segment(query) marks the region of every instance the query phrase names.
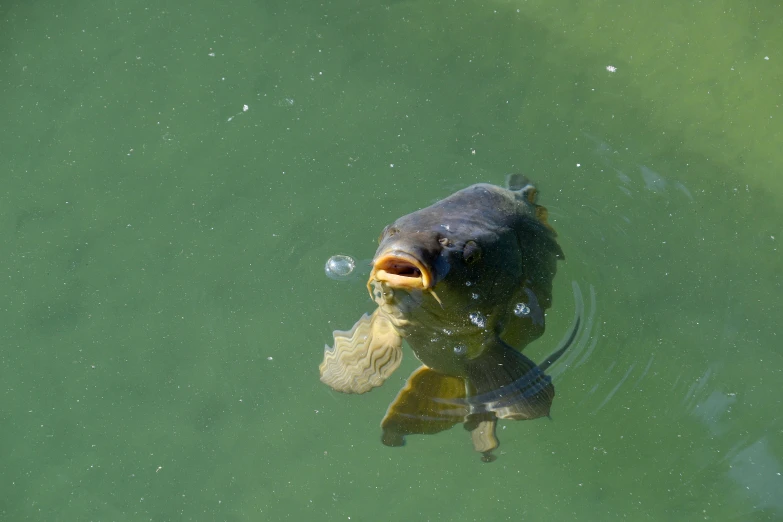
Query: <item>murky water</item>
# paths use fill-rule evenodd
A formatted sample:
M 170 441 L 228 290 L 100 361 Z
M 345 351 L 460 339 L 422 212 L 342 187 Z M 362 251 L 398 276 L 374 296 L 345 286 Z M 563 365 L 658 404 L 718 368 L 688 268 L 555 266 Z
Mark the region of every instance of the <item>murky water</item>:
M 0 421 L 0 514 L 6 520 L 779 520 L 783 515 L 783 422 L 780 418 L 783 359 L 780 354 L 781 228 L 782 8 L 727 1 L 709 5 L 518 2 L 247 3 L 229 4 L 38 2 L 0 4 L 0 144 L 2 255 L 0 267 Z M 379 420 L 417 362 L 407 350 L 400 370 L 381 388 L 359 397 L 334 393 L 317 380 L 322 346 L 372 308 L 364 284 L 382 226 L 474 182 L 502 183 L 507 172 L 523 172 L 537 182 L 564 251 L 545 335 L 524 351 L 536 361 L 552 352 L 581 312 L 583 324 L 569 352 L 550 368 L 557 391 L 551 419 L 500 423 L 498 460 L 483 464 L 459 427 L 437 435 L 412 437 L 402 449 L 381 445 Z M 359 276 L 337 281 L 326 277 L 323 265 L 335 253 L 353 257 Z

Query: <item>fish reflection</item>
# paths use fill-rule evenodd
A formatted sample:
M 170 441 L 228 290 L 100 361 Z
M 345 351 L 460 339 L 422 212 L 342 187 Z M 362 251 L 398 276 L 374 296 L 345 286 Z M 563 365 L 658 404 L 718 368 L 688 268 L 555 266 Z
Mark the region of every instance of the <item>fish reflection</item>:
M 383 444 L 402 447 L 408 434 L 435 434 L 461 423 L 469 431 L 474 448 L 486 462 L 495 459 L 491 452 L 499 446 L 496 431 L 497 419 L 525 420 L 549 415 L 555 389 L 544 370 L 564 352 L 576 334 L 577 322 L 567 342 L 538 366 L 520 351 L 545 332 L 545 313 L 552 303 L 552 284 L 558 261 L 564 257 L 544 207 L 537 204 L 537 189 L 522 175 L 509 175 L 506 188 L 485 184 L 472 185 L 430 206 L 398 219 L 381 232 L 367 287 L 378 308 L 370 315 L 365 314 L 349 331 L 334 331 L 334 347 L 327 346 L 320 369 L 321 380 L 332 388 L 345 393 L 364 393 L 382 384 L 400 365 L 404 338 L 423 365 L 414 371 L 387 411 L 381 423 Z

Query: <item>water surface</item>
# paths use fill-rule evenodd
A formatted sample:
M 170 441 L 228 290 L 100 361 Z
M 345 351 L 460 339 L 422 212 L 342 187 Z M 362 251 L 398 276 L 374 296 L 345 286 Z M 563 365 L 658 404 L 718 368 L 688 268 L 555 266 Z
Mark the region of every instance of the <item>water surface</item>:
M 0 265 L 0 421 L 0 515 L 8 520 L 778 520 L 783 517 L 780 317 L 783 134 L 780 6 L 727 0 L 711 4 L 511 1 L 469 2 L 191 2 L 6 2 L 0 5 L 0 220 L 3 256 Z M 568 330 L 579 295 L 588 321 L 573 351 L 552 368 L 557 392 L 551 420 L 501 423 L 498 461 L 482 464 L 462 429 L 410 439 L 403 449 L 380 444 L 379 419 L 416 363 L 410 351 L 389 383 L 365 396 L 340 396 L 319 383 L 317 367 L 333 329 L 348 329 L 371 305 L 362 280 L 335 281 L 324 276 L 324 262 L 335 253 L 369 260 L 383 225 L 473 182 L 502 183 L 507 172 L 524 172 L 537 182 L 567 257 L 558 274 L 547 334 L 525 352 L 540 361 Z

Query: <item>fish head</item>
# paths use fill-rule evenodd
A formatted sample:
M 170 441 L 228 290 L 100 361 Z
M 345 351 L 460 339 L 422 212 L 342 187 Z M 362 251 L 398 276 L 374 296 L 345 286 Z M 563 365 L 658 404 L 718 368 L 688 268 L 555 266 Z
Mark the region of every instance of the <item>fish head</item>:
M 423 309 L 429 319 L 438 318 L 441 326 L 448 328 L 468 322 L 468 310 L 478 310 L 490 315 L 493 307 L 506 306 L 522 275 L 522 262 L 516 234 L 510 224 L 497 219 L 483 220 L 476 218 L 476 213 L 459 206 L 437 205 L 404 216 L 385 228 L 381 234 L 368 283 L 368 288 L 376 301 L 383 300 L 388 305 L 392 296 L 396 303 L 415 315 L 415 311 L 404 303 Z

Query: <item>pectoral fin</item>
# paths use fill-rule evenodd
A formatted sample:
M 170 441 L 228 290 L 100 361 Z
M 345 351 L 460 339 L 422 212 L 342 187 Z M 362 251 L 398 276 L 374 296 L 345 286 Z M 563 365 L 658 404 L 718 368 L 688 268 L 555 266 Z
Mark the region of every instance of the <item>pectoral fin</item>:
M 320 366 L 320 380 L 335 390 L 346 393 L 364 393 L 382 384 L 399 366 L 402 356 L 402 339 L 388 319 L 377 310 L 370 317 L 365 313 L 350 331 L 333 331 L 334 347 L 325 346 L 324 359 Z
M 388 409 L 381 423 L 383 431 L 382 442 L 388 446 L 402 446 L 405 442 L 404 437 L 411 434 L 432 434 L 449 429 L 456 424 L 464 422 L 469 412 L 466 400 L 466 385 L 464 379 L 439 373 L 423 365 L 413 373 Z

